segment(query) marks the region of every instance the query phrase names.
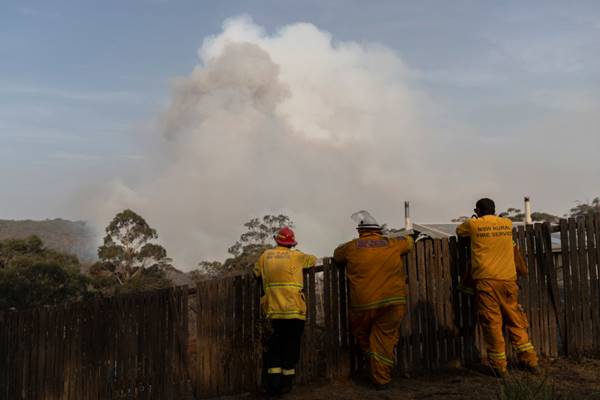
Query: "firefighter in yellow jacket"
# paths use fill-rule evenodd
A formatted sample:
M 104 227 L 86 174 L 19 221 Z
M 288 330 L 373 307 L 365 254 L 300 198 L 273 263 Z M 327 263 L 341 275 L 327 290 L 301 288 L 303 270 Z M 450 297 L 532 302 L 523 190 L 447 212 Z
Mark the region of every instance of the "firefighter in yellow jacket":
M 261 299 L 261 305 L 263 314 L 270 323 L 270 334 L 266 341 L 263 355 L 264 377 L 263 385 L 268 397 L 275 397 L 291 390 L 300 351 L 300 345 L 306 317 L 306 306 L 303 293 L 303 269 L 313 267 L 316 261 L 316 257 L 291 249 L 297 244 L 294 233 L 289 227 L 283 227 L 274 238 L 277 244 L 276 248 L 267 250 L 261 255 L 255 266 L 254 272 L 256 277 L 261 279 L 264 293 Z
M 368 212 L 362 211 L 354 214 L 353 219 L 357 220 L 359 237 L 337 248 L 334 253 L 335 263 L 346 264 L 350 295 L 350 313 L 349 318 L 352 332 L 364 354 L 368 356 L 372 380 L 378 390 L 385 389 L 391 381 L 391 372 L 395 363 L 394 350 L 399 339 L 401 322 L 406 312 L 406 279 L 401 256 L 412 250 L 414 243 L 412 236 L 400 239 L 383 237 L 381 227 Z
M 457 235 L 464 237 L 469 237 L 471 242 L 471 278 L 474 285 L 478 319 L 483 331 L 484 338 L 487 348 L 488 362 L 498 376 L 503 377 L 507 371 L 507 363 L 503 333 L 503 325 L 505 326 L 522 367 L 534 373 L 539 373 L 537 355 L 527 333 L 528 321 L 525 313 L 518 301 L 517 269 L 515 262 L 512 221 L 495 215 L 495 203 L 490 199 L 485 198 L 478 201 L 475 208 L 476 218 L 470 218 L 457 228 Z

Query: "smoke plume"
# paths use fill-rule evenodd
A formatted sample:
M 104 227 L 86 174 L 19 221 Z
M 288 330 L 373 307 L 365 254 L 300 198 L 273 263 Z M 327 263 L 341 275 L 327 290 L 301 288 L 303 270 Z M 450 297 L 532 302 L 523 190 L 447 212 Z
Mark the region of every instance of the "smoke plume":
M 120 209 L 130 207 L 143 215 L 155 228 L 179 268 L 192 269 L 201 260 L 223 259 L 227 248 L 243 233 L 242 224 L 251 218 L 269 213 L 285 213 L 295 220 L 300 249 L 322 256 L 330 255 L 337 244 L 351 238 L 355 228 L 349 217 L 355 210 L 368 209 L 380 222 L 395 226 L 402 226 L 404 200 L 412 200 L 418 209 L 429 209 L 426 220 L 456 216 L 443 208 L 461 198 L 466 187 L 458 172 L 465 163 L 457 159 L 449 165 L 445 156 L 468 140 L 467 130 L 440 119 L 436 106 L 417 86 L 414 72 L 391 50 L 383 46 L 350 42 L 335 42 L 329 34 L 306 22 L 287 26 L 270 35 L 246 17 L 226 21 L 220 34 L 205 39 L 199 51 L 199 62 L 190 75 L 175 81 L 169 104 L 154 128 L 139 136 L 146 152 L 144 166 L 134 180 L 130 177 L 112 183 L 109 198 L 103 198 L 98 206 L 102 226 Z M 472 185 L 485 178 L 485 167 L 470 173 L 468 184 Z M 481 161 L 472 155 L 468 163 Z

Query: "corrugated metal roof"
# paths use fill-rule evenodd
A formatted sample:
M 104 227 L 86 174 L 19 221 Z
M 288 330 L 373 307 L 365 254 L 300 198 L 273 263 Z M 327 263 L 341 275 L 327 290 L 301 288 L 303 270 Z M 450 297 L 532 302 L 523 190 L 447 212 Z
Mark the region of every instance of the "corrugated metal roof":
M 424 223 L 426 224 L 413 223 L 413 230 L 419 234 L 424 234 L 433 239 L 448 238 L 456 235 L 456 229 L 459 224 L 455 223 Z M 561 251 L 561 244 L 560 233 L 553 233 L 551 236 L 553 251 Z M 389 233 L 389 237 L 396 237 L 403 236 L 406 231 L 404 228 L 399 229 L 391 229 Z M 525 225 L 521 222 L 515 222 L 514 226 Z
M 425 234 L 431 238 L 435 239 L 446 238 L 456 235 L 456 229 L 459 224 L 421 224 L 413 223 L 413 230 L 420 234 Z M 403 228 L 399 229 L 394 229 L 390 230 L 389 236 L 394 237 L 401 236 L 407 231 Z

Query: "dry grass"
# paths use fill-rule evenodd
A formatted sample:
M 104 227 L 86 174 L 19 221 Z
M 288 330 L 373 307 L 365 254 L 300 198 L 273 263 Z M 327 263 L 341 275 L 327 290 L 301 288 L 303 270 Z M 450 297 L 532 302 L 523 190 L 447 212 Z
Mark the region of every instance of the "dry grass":
M 498 400 L 569 400 L 574 399 L 570 396 L 567 396 L 560 394 L 554 385 L 548 383 L 547 378 L 541 380 L 535 380 L 528 376 L 523 376 L 509 375 L 500 385 L 498 397 Z

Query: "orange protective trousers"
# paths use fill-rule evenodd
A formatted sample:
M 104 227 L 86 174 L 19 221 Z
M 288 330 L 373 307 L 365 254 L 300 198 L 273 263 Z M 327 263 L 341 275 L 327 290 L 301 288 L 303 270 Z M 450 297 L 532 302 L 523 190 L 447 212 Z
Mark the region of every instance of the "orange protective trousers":
M 391 380 L 391 373 L 395 363 L 395 358 L 394 351 L 400 336 L 400 324 L 406 312 L 406 306 L 402 304 L 400 305 L 394 305 L 368 310 L 356 311 L 352 311 L 349 316 L 352 332 L 358 342 L 361 349 L 369 358 L 372 379 L 377 384 L 388 384 Z
M 476 280 L 476 297 L 478 318 L 480 323 L 487 348 L 488 360 L 492 367 L 502 370 L 506 369 L 507 363 L 503 333 L 503 324 L 507 331 L 513 347 L 517 355 L 519 362 L 527 366 L 537 366 L 538 362 L 537 355 L 528 335 L 527 329 L 528 325 L 527 317 L 522 307 L 518 302 L 518 284 L 514 281 L 488 280 Z

